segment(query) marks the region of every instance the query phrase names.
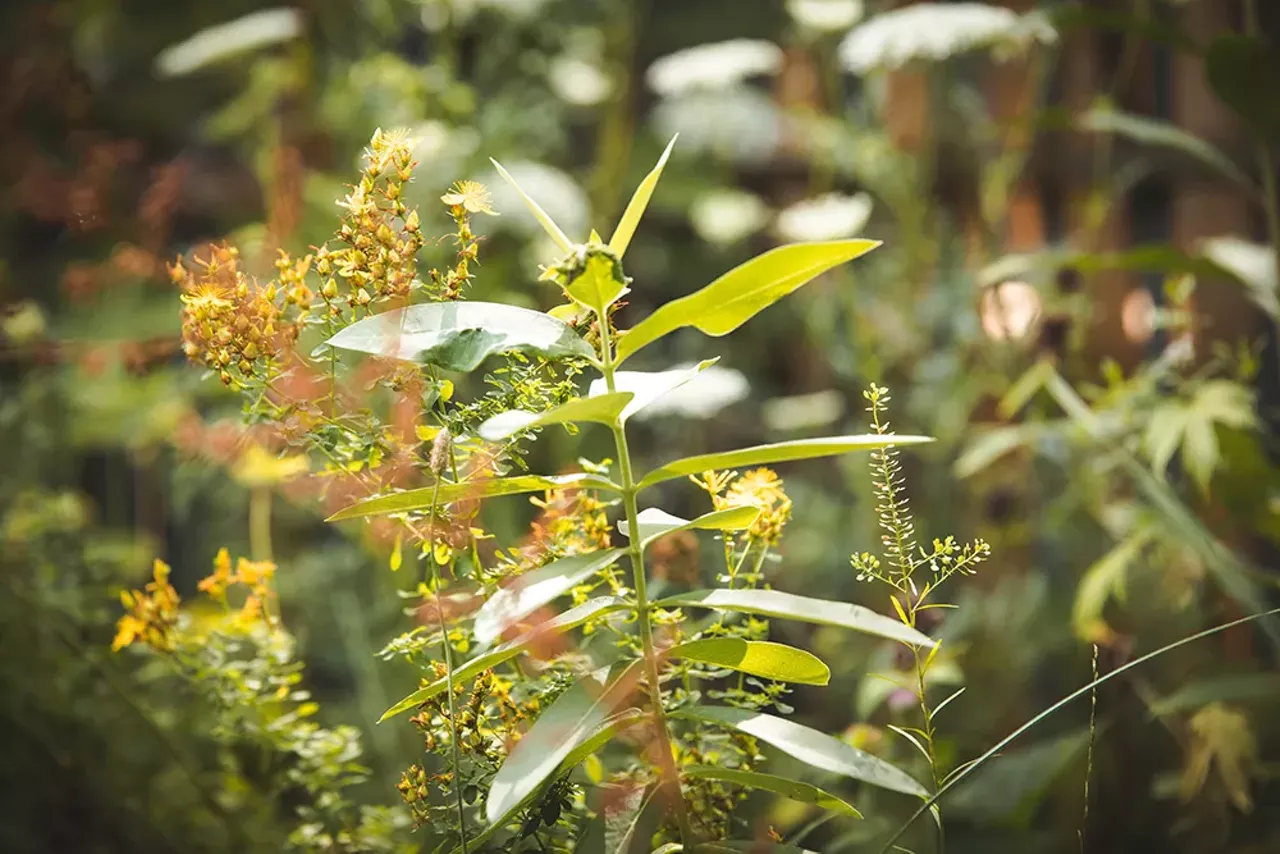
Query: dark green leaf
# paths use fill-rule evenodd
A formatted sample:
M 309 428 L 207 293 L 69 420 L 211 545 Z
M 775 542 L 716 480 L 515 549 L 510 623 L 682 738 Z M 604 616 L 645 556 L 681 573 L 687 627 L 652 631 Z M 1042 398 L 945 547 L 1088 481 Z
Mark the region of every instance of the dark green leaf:
M 1098 133 L 1109 133 L 1124 137 L 1144 145 L 1174 150 L 1191 157 L 1215 170 L 1228 179 L 1251 190 L 1255 184 L 1228 157 L 1210 143 L 1168 122 L 1109 109 L 1093 108 L 1079 117 L 1078 124 L 1082 129 Z
M 589 474 L 570 474 L 558 476 L 544 476 L 528 475 L 481 479 L 459 483 L 447 483 L 366 499 L 334 514 L 326 521 L 335 521 L 392 514 L 425 511 L 454 502 L 565 488 L 590 488 L 620 491 L 620 487 L 602 476 Z
M 812 804 L 831 811 L 856 818 L 863 817 L 856 809 L 845 801 L 814 786 L 779 776 L 718 766 L 692 765 L 679 769 L 684 777 L 713 779 L 733 783 L 744 787 L 769 791 L 797 801 Z
M 716 706 L 695 706 L 675 711 L 673 716 L 732 728 L 753 736 L 814 767 L 894 791 L 924 797 L 928 795 L 927 790 L 909 775 L 891 764 L 821 732 L 783 718 L 737 708 Z
M 830 671 L 826 664 L 809 652 L 779 643 L 760 641 L 749 641 L 739 638 L 720 637 L 696 640 L 676 645 L 666 652 L 672 657 L 732 669 L 773 680 L 814 685 L 827 685 L 830 680 Z
M 868 434 L 795 440 L 701 455 L 674 461 L 646 474 L 637 486 L 642 489 L 664 481 L 714 470 L 721 470 L 830 456 L 856 451 L 933 442 L 931 437 L 910 435 Z
M 1182 686 L 1172 693 L 1151 703 L 1150 711 L 1153 715 L 1162 716 L 1195 710 L 1214 702 L 1229 703 L 1242 703 L 1254 701 L 1280 702 L 1280 675 L 1269 673 L 1246 674 L 1211 677 Z
M 618 365 L 648 344 L 682 327 L 692 326 L 709 336 L 722 336 L 734 330 L 757 313 L 830 269 L 859 257 L 880 245 L 879 241 L 854 239 L 837 241 L 793 244 L 773 249 L 731 270 L 697 292 L 664 305 L 623 335 L 617 346 Z
M 570 326 L 547 314 L 504 304 L 468 301 L 456 301 L 415 305 L 365 318 L 338 332 L 326 342 L 333 347 L 435 366 L 446 370 L 466 372 L 475 369 L 489 355 L 514 351 L 535 354 L 548 359 L 576 358 L 595 359 L 595 352 Z
M 864 607 L 848 603 L 806 597 L 774 590 L 743 589 L 739 590 L 711 589 L 687 592 L 659 600 L 655 604 L 661 607 L 699 607 L 794 619 L 812 623 L 841 627 L 894 640 L 914 646 L 932 646 L 934 641 L 917 630 Z

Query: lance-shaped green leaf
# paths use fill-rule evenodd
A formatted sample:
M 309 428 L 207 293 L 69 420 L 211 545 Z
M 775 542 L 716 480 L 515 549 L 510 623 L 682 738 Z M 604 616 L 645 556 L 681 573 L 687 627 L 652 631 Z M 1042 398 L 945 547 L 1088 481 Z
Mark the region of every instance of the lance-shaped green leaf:
M 878 787 L 927 798 L 928 791 L 907 773 L 891 764 L 821 732 L 786 719 L 758 712 L 723 706 L 693 706 L 673 712 L 672 716 L 705 722 L 738 730 L 754 737 L 813 767 L 852 778 Z
M 490 157 L 491 162 L 504 180 L 514 189 L 543 228 L 556 244 L 561 251 L 567 254 L 573 250 L 573 244 L 560 228 L 540 206 L 520 188 L 518 184 L 502 165 Z
M 672 657 L 739 671 L 772 680 L 823 686 L 830 682 L 830 670 L 826 664 L 809 652 L 780 643 L 761 641 L 749 641 L 739 638 L 720 637 L 701 639 L 679 644 L 667 650 L 666 654 Z
M 524 475 L 508 477 L 484 478 L 458 483 L 445 483 L 366 499 L 335 513 L 326 521 L 337 521 L 374 516 L 425 511 L 461 500 L 474 500 L 553 489 L 576 488 L 588 488 L 620 491 L 620 487 L 603 476 L 581 473 L 555 476 Z
M 500 441 L 522 430 L 537 428 L 563 423 L 592 422 L 609 425 L 619 422 L 635 395 L 629 391 L 619 391 L 596 396 L 572 399 L 543 413 L 537 414 L 519 410 L 510 410 L 491 417 L 481 424 L 476 432 L 487 441 Z
M 497 823 L 537 790 L 576 748 L 620 709 L 635 689 L 637 680 L 632 674 L 641 662 L 635 661 L 623 669 L 615 681 L 606 686 L 607 668 L 580 679 L 557 698 L 541 715 L 510 752 L 492 781 L 485 802 L 486 820 Z
M 665 304 L 622 336 L 616 349 L 618 365 L 648 344 L 680 328 L 693 326 L 705 334 L 718 337 L 733 331 L 757 313 L 830 269 L 861 256 L 880 245 L 879 241 L 854 239 L 835 241 L 792 244 L 773 249 L 731 270 L 697 292 Z
M 756 446 L 718 453 L 705 454 L 674 461 L 646 474 L 637 485 L 639 490 L 664 481 L 712 471 L 838 455 L 858 451 L 931 442 L 933 437 L 911 435 L 868 434 L 795 440 Z
M 566 557 L 516 577 L 509 586 L 499 589 L 476 613 L 473 630 L 478 643 L 482 649 L 500 638 L 502 634 L 540 608 L 561 596 L 590 576 L 617 561 L 623 553 L 623 549 L 608 549 L 600 551 Z
M 633 396 L 631 400 L 621 411 L 620 418 L 624 422 L 641 409 L 694 379 L 701 372 L 720 360 L 716 357 L 701 362 L 691 367 L 658 372 L 618 371 L 614 376 L 616 393 L 630 392 Z M 605 397 L 609 395 L 607 383 L 604 379 L 596 379 L 589 385 L 588 397 Z
M 638 709 L 628 709 L 609 718 L 597 729 L 573 748 L 563 759 L 553 773 L 553 777 L 566 772 L 580 763 L 611 740 L 621 731 L 634 724 L 645 715 Z M 536 789 L 477 835 L 469 838 L 469 850 L 476 851 L 514 819 L 521 809 L 525 808 L 537 795 Z M 452 854 L 460 854 L 462 848 L 454 848 Z
M 609 246 L 619 257 L 623 257 L 648 205 L 678 136 L 676 133 L 667 145 L 655 166 L 638 186 L 610 240 Z
M 534 354 L 550 359 L 576 358 L 594 359 L 595 352 L 571 327 L 550 315 L 510 305 L 475 301 L 453 301 L 415 305 L 365 318 L 339 331 L 326 342 L 336 348 L 429 365 L 452 371 L 467 372 L 475 369 L 488 355 L 516 351 Z
M 1098 133 L 1109 133 L 1128 138 L 1140 143 L 1174 150 L 1196 159 L 1219 172 L 1223 176 L 1250 190 L 1254 188 L 1253 182 L 1224 153 L 1207 141 L 1178 127 L 1171 123 L 1106 108 L 1095 107 L 1082 114 L 1077 120 L 1082 129 Z
M 858 810 L 840 798 L 812 785 L 775 775 L 718 766 L 694 765 L 681 767 L 680 772 L 684 777 L 718 780 L 749 788 L 769 791 L 797 801 L 815 805 L 833 812 L 856 818 L 862 817 Z
M 583 307 L 595 311 L 604 311 L 628 291 L 622 278 L 621 268 L 616 258 L 609 255 L 601 247 L 588 245 L 578 249 L 585 260 L 580 273 L 573 278 L 565 288 L 566 293 L 577 303 Z
M 752 506 L 738 506 L 704 514 L 692 520 L 686 520 L 656 508 L 648 508 L 640 512 L 637 518 L 642 548 L 646 548 L 658 538 L 677 531 L 697 529 L 706 530 L 744 530 L 753 523 L 759 514 L 759 508 Z M 619 532 L 630 539 L 629 526 L 625 519 L 618 522 Z
M 775 590 L 749 589 L 709 589 L 686 592 L 655 601 L 656 606 L 665 608 L 696 607 L 755 614 L 845 628 L 890 639 L 913 646 L 933 646 L 934 642 L 927 636 L 909 626 L 864 607 L 852 604 L 802 596 Z
M 463 682 L 520 654 L 553 636 L 573 629 L 590 620 L 621 609 L 628 606 L 624 600 L 614 597 L 597 597 L 573 608 L 537 626 L 519 637 L 459 665 L 451 675 L 455 683 Z M 443 677 L 412 693 L 386 711 L 379 720 L 379 723 L 415 707 L 447 689 L 449 678 Z

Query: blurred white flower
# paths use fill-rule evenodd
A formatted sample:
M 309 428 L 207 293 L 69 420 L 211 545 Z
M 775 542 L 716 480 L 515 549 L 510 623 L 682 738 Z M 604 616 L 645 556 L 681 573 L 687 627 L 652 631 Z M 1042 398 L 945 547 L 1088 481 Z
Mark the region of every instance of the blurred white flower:
M 297 9 L 279 8 L 254 12 L 228 22 L 203 29 L 189 38 L 162 51 L 155 60 L 156 72 L 164 78 L 184 75 L 232 56 L 270 45 L 288 41 L 298 36 L 302 30 L 302 15 Z
M 724 89 L 751 76 L 775 73 L 781 66 L 783 57 L 781 49 L 771 42 L 761 40 L 738 39 L 715 43 L 704 44 L 674 52 L 655 61 L 648 69 L 646 79 L 652 90 L 665 97 L 681 94 L 697 89 Z
M 707 153 L 739 163 L 758 163 L 771 157 L 780 143 L 782 116 L 773 100 L 765 94 L 744 86 L 719 92 L 692 91 L 680 96 L 663 99 L 654 110 L 653 120 L 658 136 L 668 138 L 679 132 L 681 150 L 687 153 Z
M 420 15 L 423 28 L 431 32 L 437 32 L 449 24 L 459 25 L 468 23 L 479 10 L 486 7 L 513 18 L 530 19 L 548 0 L 424 0 Z
M 572 240 L 585 240 L 588 229 L 589 203 L 585 192 L 568 174 L 556 168 L 530 161 L 518 161 L 503 164 L 513 178 L 528 195 L 535 200 Z M 479 180 L 491 190 L 494 207 L 503 215 L 499 218 L 483 218 L 486 222 L 478 222 L 476 226 L 492 228 L 514 226 L 530 237 L 543 234 L 543 230 L 514 189 L 492 169 Z
M 873 207 L 871 197 L 865 193 L 850 195 L 830 193 L 825 195 L 797 202 L 780 212 L 775 223 L 775 229 L 781 238 L 790 241 L 810 241 L 833 240 L 851 237 L 859 233 L 867 223 Z
M 780 432 L 785 432 L 827 426 L 843 416 L 845 409 L 845 401 L 841 394 L 833 389 L 806 394 L 775 398 L 765 402 L 762 408 L 762 420 L 768 429 Z
M 577 106 L 592 106 L 606 99 L 612 91 L 612 81 L 597 65 L 574 56 L 563 55 L 552 60 L 548 72 L 548 78 L 552 90 L 562 101 Z
M 1202 239 L 1199 248 L 1200 254 L 1232 274 L 1247 286 L 1251 298 L 1272 317 L 1280 317 L 1280 303 L 1277 299 L 1277 278 L 1274 252 L 1269 245 L 1255 243 L 1230 235 Z
M 1058 36 L 1047 17 L 1038 12 L 1021 15 L 1009 9 L 981 3 L 934 3 L 915 4 L 878 15 L 859 25 L 849 33 L 840 46 L 840 59 L 849 71 L 862 75 L 883 68 L 897 68 L 914 60 L 937 61 L 972 50 L 992 48 L 1003 59 L 1003 54 L 1025 49 L 1035 42 L 1052 43 Z
M 663 415 L 675 415 L 700 419 L 711 417 L 724 408 L 746 397 L 750 387 L 746 378 L 740 371 L 713 365 L 702 370 L 687 382 L 648 404 L 632 417 L 636 420 L 646 420 Z M 695 363 L 686 363 L 674 367 L 671 371 L 686 370 L 695 367 Z
M 690 221 L 696 233 L 706 242 L 719 246 L 726 246 L 740 241 L 763 227 L 769 219 L 769 211 L 765 203 L 752 193 L 733 189 L 717 189 L 699 196 L 693 203 L 689 212 Z
M 846 30 L 860 20 L 864 13 L 864 0 L 787 0 L 787 11 L 800 27 L 819 32 L 836 32 Z

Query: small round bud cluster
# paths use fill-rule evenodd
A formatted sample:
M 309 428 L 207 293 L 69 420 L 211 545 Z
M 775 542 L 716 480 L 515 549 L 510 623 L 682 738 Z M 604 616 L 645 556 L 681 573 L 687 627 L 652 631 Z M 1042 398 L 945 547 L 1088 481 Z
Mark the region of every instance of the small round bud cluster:
M 283 322 L 281 309 L 275 302 L 275 287 L 261 288 L 240 270 L 237 250 L 228 246 L 217 246 L 206 259 L 193 258 L 194 269 L 188 268 L 180 261 L 169 268 L 172 278 L 182 289 L 183 350 L 189 358 L 217 372 L 223 383 L 230 386 L 265 378 L 269 365 L 286 342 L 296 338 L 297 327 Z

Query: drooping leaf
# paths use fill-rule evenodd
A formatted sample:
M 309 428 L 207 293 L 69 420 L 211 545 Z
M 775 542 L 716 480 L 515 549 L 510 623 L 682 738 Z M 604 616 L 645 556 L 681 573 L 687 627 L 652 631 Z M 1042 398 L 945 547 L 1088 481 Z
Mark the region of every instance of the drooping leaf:
M 643 489 L 668 480 L 712 471 L 831 456 L 857 451 L 933 442 L 932 437 L 911 435 L 879 434 L 868 434 L 795 440 L 695 456 L 671 462 L 646 474 L 638 484 L 638 489 Z
M 626 607 L 626 602 L 617 597 L 597 597 L 573 608 L 543 623 L 520 636 L 456 667 L 453 673 L 454 683 L 463 682 L 516 656 L 556 635 L 573 629 L 590 620 Z M 447 689 L 448 679 L 443 677 L 412 693 L 386 711 L 379 720 L 379 723 L 413 708 Z
M 617 346 L 617 364 L 621 363 L 648 344 L 682 327 L 693 326 L 705 334 L 717 337 L 728 334 L 762 310 L 830 269 L 861 256 L 880 245 L 879 241 L 854 240 L 791 244 L 768 251 L 726 273 L 697 292 L 665 304 L 622 336 Z
M 1078 124 L 1082 129 L 1098 133 L 1108 133 L 1127 138 L 1144 145 L 1169 149 L 1191 157 L 1215 170 L 1226 178 L 1251 190 L 1255 184 L 1226 155 L 1210 143 L 1188 132 L 1169 122 L 1131 114 L 1112 109 L 1094 108 L 1078 117 Z
M 497 640 L 503 633 L 540 608 L 563 595 L 585 579 L 617 561 L 624 552 L 620 549 L 607 549 L 602 551 L 568 556 L 514 578 L 510 586 L 499 589 L 476 613 L 473 629 L 478 644 L 483 648 Z
M 1153 527 L 1143 527 L 1128 536 L 1093 564 L 1086 571 L 1077 588 L 1072 615 L 1073 628 L 1078 636 L 1087 640 L 1095 638 L 1094 630 L 1111 595 L 1122 593 L 1128 569 L 1158 533 Z
M 928 636 L 909 626 L 864 607 L 848 603 L 801 596 L 776 590 L 748 589 L 709 589 L 686 592 L 659 600 L 653 604 L 663 608 L 686 607 L 697 607 L 793 619 L 816 624 L 835 626 L 890 639 L 913 646 L 933 646 L 933 642 Z
M 624 256 L 630 242 L 647 207 L 667 161 L 678 137 L 677 133 L 672 138 L 664 150 L 656 165 L 640 183 L 628 204 L 609 242 L 609 246 L 620 258 Z
M 475 301 L 454 301 L 414 305 L 365 318 L 341 330 L 326 342 L 331 346 L 377 356 L 433 365 L 446 370 L 465 372 L 474 370 L 488 355 L 516 351 L 534 354 L 550 359 L 574 358 L 594 359 L 594 350 L 567 324 L 546 314 L 509 305 Z
M 674 717 L 687 718 L 738 730 L 769 744 L 811 766 L 897 792 L 924 797 L 928 795 L 927 790 L 907 773 L 887 762 L 826 734 L 784 718 L 732 707 L 699 705 L 672 712 Z
M 829 683 L 830 671 L 826 664 L 809 652 L 783 644 L 763 641 L 748 641 L 740 638 L 719 637 L 699 639 L 676 645 L 668 650 L 667 654 L 672 657 L 735 670 L 773 680 L 822 686 Z
M 491 783 L 485 802 L 485 816 L 490 823 L 498 822 L 538 789 L 562 763 L 570 753 L 621 709 L 635 689 L 636 680 L 628 675 L 640 662 L 631 662 L 611 684 L 606 684 L 608 669 L 602 669 L 577 681 L 546 708 L 507 756 Z
M 744 530 L 753 523 L 759 514 L 759 508 L 752 506 L 739 506 L 706 513 L 692 520 L 686 520 L 667 513 L 657 508 L 648 508 L 640 512 L 637 519 L 643 549 L 658 538 L 677 531 L 697 529 L 706 530 Z M 618 522 L 618 530 L 625 536 L 630 537 L 629 526 L 625 519 Z
M 576 766 L 611 740 L 621 731 L 631 726 L 644 716 L 639 709 L 627 709 L 609 718 L 597 729 L 568 752 L 557 768 L 553 772 L 552 777 L 563 773 Z M 503 829 L 537 794 L 536 789 L 515 805 L 478 835 L 469 838 L 469 850 L 473 851 L 477 850 Z M 462 848 L 458 846 L 450 854 L 461 854 Z
M 719 780 L 748 788 L 769 791 L 800 802 L 812 804 L 840 814 L 856 818 L 863 817 L 854 807 L 843 800 L 814 786 L 787 778 L 769 774 L 717 766 L 692 765 L 681 767 L 680 772 L 684 777 Z
M 616 393 L 630 393 L 634 396 L 620 413 L 623 422 L 648 405 L 663 398 L 669 393 L 691 381 L 700 373 L 719 361 L 718 357 L 702 361 L 693 367 L 656 372 L 617 371 L 614 376 Z M 596 379 L 589 386 L 588 395 L 592 398 L 610 395 L 605 379 Z
M 551 476 L 525 475 L 479 479 L 457 483 L 447 483 L 365 499 L 332 515 L 327 521 L 337 521 L 374 516 L 423 511 L 461 500 L 471 500 L 564 488 L 588 488 L 620 491 L 620 486 L 599 475 L 576 473 L 567 475 Z
M 1227 272 L 1245 286 L 1250 299 L 1273 319 L 1280 319 L 1280 300 L 1274 251 L 1270 245 L 1252 242 L 1233 235 L 1222 235 L 1203 239 L 1199 245 L 1199 251 L 1202 256 Z
M 560 228 L 542 208 L 530 197 L 523 191 L 514 179 L 500 163 L 490 157 L 491 162 L 505 181 L 515 190 L 536 219 L 562 252 L 567 254 L 573 250 L 573 244 Z
M 634 395 L 629 391 L 619 391 L 591 397 L 573 399 L 540 414 L 531 413 L 521 410 L 510 410 L 491 417 L 481 424 L 476 432 L 487 441 L 501 441 L 522 430 L 544 427 L 562 423 L 593 422 L 609 425 L 617 422 L 632 401 Z

